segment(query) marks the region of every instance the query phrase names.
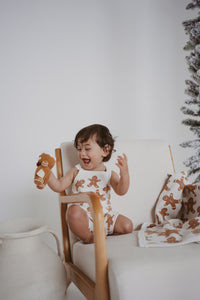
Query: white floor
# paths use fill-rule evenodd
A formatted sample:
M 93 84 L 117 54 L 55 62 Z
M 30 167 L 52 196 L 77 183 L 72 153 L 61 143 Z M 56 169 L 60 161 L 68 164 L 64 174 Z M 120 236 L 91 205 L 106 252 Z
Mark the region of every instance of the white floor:
M 64 300 L 86 300 L 86 299 L 80 291 L 76 287 L 73 283 L 71 283 L 67 290 L 67 292 L 66 299 Z

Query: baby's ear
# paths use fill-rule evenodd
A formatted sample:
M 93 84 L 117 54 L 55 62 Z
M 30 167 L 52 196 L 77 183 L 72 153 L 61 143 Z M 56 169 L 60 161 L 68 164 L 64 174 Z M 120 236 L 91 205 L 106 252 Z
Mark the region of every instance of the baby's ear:
M 106 156 L 110 153 L 111 147 L 109 144 L 106 144 L 103 148 L 104 152 Z

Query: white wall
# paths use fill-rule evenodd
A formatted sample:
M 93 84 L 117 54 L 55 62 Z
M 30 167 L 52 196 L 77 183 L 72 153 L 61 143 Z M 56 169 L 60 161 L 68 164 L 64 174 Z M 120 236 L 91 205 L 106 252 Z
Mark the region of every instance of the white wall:
M 121 138 L 162 138 L 168 140 L 172 147 L 177 170 L 185 168 L 182 163 L 188 153 L 178 145 L 192 136 L 181 121 L 184 117 L 180 111 L 185 99 L 185 79 L 189 76 L 185 60 L 186 53 L 182 49 L 187 39 L 182 24 L 190 15 L 185 9 L 188 0 L 145 0 L 141 1 L 127 0 L 29 0 L 0 0 L 0 6 L 0 112 L 1 196 L 0 220 L 16 217 L 29 216 L 39 217 L 59 231 L 59 221 L 57 196 L 47 188 L 43 191 L 36 190 L 33 181 L 35 166 L 38 156 L 43 151 L 54 155 L 54 150 L 63 140 L 73 140 L 75 133 L 84 126 L 94 123 L 103 123 L 109 127 L 114 136 Z

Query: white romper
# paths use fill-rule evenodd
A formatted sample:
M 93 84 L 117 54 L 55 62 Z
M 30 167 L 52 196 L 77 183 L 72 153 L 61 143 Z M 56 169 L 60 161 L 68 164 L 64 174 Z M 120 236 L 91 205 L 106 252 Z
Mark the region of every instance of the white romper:
M 110 192 L 111 190 L 110 180 L 111 176 L 111 170 L 107 169 L 106 171 L 96 171 L 84 170 L 79 163 L 78 165 L 75 166 L 79 171 L 72 184 L 72 193 L 74 194 L 82 192 L 95 192 L 100 198 L 101 203 L 103 210 L 106 235 L 113 234 L 114 228 L 115 223 L 119 213 L 112 210 L 110 198 L 111 198 Z M 87 213 L 89 218 L 89 227 L 90 231 L 93 231 L 93 220 L 90 209 L 89 205 L 86 203 L 82 203 L 80 204 L 76 204 L 81 206 Z

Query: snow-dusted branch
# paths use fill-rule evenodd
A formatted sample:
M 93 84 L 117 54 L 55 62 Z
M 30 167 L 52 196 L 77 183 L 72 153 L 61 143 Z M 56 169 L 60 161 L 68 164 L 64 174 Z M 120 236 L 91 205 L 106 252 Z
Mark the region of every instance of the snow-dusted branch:
M 180 145 L 185 148 L 187 147 L 195 149 L 195 154 L 185 160 L 184 164 L 189 168 L 188 175 L 195 174 L 197 173 L 198 175 L 195 180 L 195 182 L 200 181 L 200 0 L 194 0 L 187 5 L 186 9 L 191 9 L 198 8 L 198 18 L 188 20 L 183 22 L 184 29 L 189 38 L 184 48 L 184 50 L 190 51 L 186 57 L 186 61 L 188 65 L 188 71 L 189 69 L 191 79 L 186 80 L 186 88 L 185 93 L 190 97 L 185 101 L 185 105 L 181 107 L 183 114 L 190 116 L 190 118 L 183 120 L 182 123 L 187 126 L 198 138 L 191 141 L 186 141 Z

